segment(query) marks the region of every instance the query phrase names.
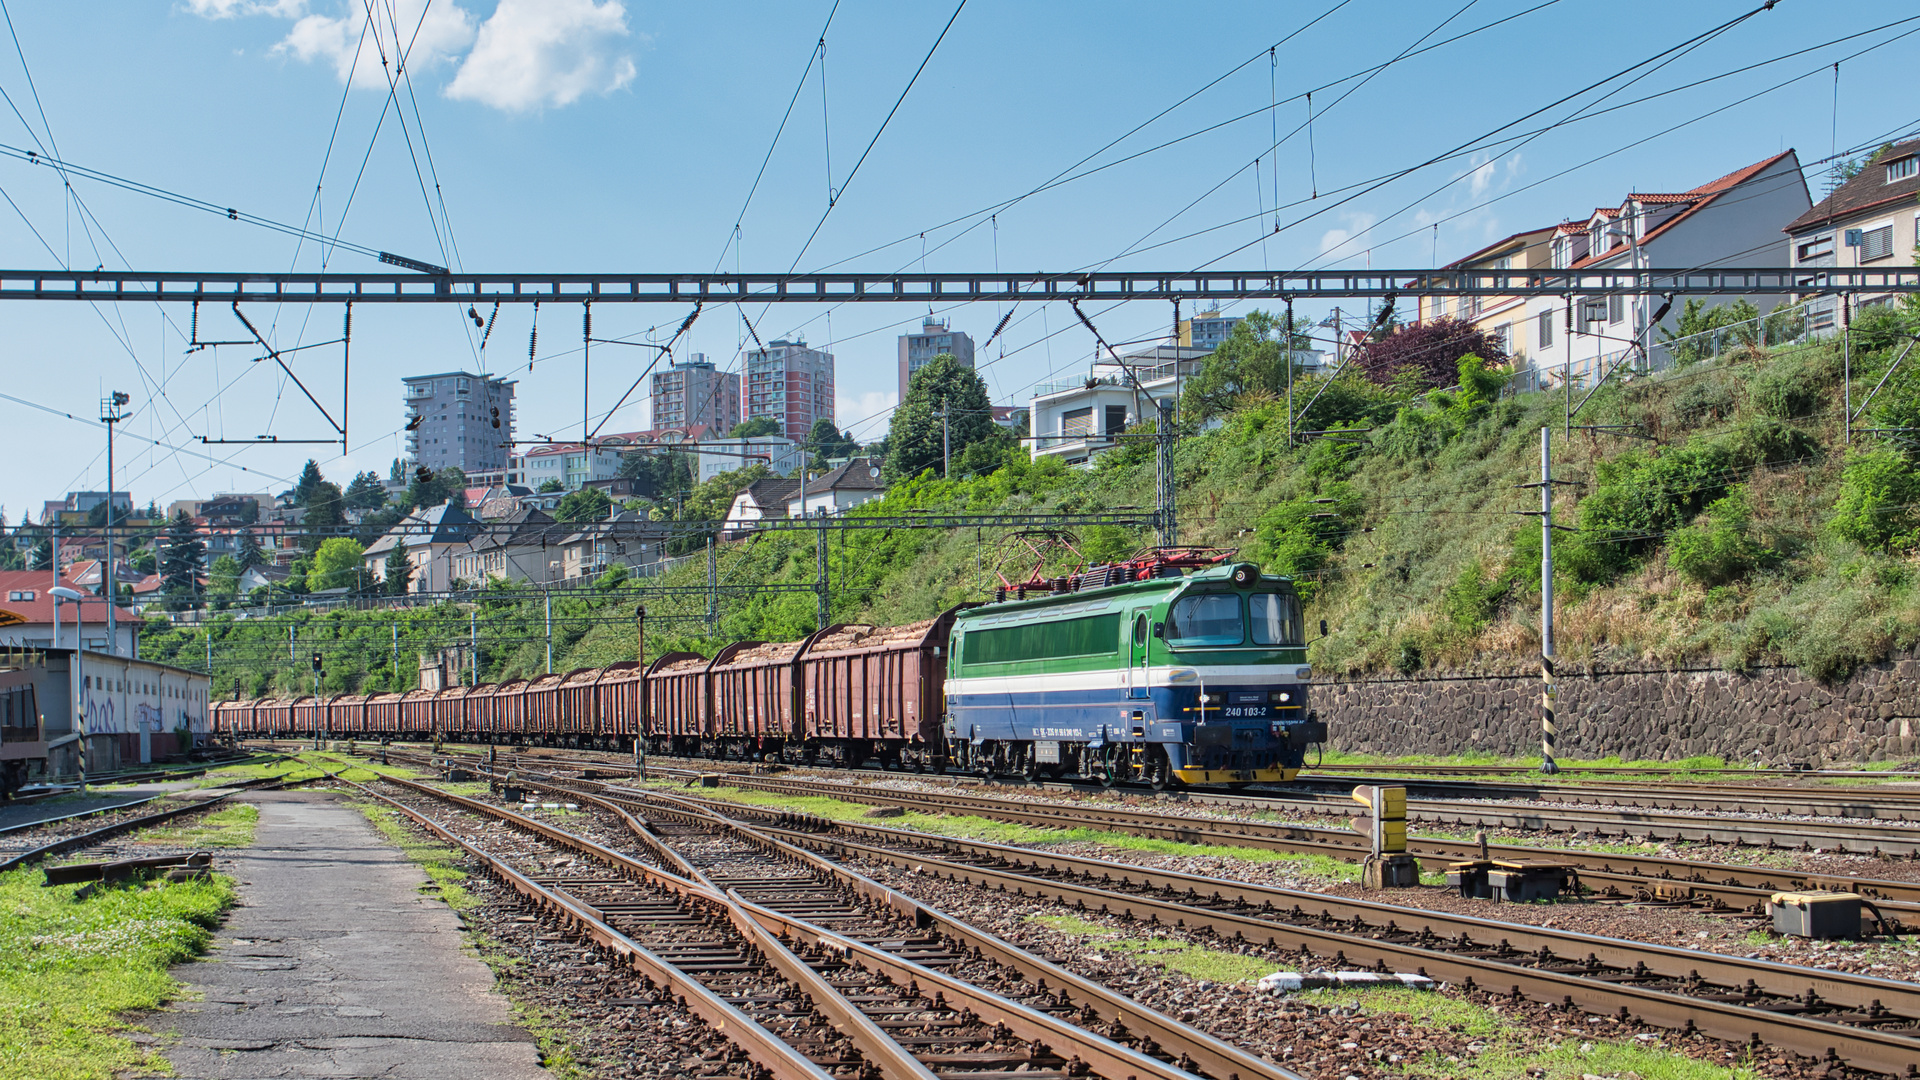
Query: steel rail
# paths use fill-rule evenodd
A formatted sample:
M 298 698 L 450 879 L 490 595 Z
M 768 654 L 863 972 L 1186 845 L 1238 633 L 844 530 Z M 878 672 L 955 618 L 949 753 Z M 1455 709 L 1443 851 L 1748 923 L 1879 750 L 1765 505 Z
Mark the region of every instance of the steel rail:
M 677 996 L 691 1012 L 752 1057 L 778 1080 L 832 1080 L 831 1074 L 693 977 L 612 927 L 593 907 L 561 891 L 550 889 L 472 844 L 432 818 L 365 785 L 343 780 L 368 796 L 393 807 L 433 835 L 469 854 L 522 896 L 620 958 L 668 994 Z M 688 881 L 691 892 L 682 895 L 705 898 L 722 910 L 725 901 Z M 614 865 L 620 869 L 645 865 L 621 856 Z M 450 793 L 424 788 L 433 797 L 449 797 Z M 399 778 L 383 775 L 383 781 L 391 782 Z
M 1356 931 L 1323 930 L 1091 886 L 858 845 L 811 833 L 792 833 L 797 839 L 920 869 L 937 877 L 1000 891 L 1058 900 L 1084 911 L 1092 910 L 1214 935 L 1226 940 L 1264 942 L 1271 948 L 1299 949 L 1304 956 L 1333 956 L 1336 966 L 1369 963 L 1381 970 L 1416 971 L 1478 990 L 1508 985 L 1513 995 L 1602 1015 L 1629 1015 L 1655 1026 L 1701 1032 L 1729 1042 L 1785 1046 L 1806 1057 L 1822 1058 L 1889 1075 L 1903 1075 L 1920 1061 L 1920 1042 L 1908 1037 L 1768 1011 L 1747 1005 L 1689 997 L 1623 983 L 1607 984 L 1585 977 L 1362 936 Z M 1434 913 L 1403 909 L 1407 914 L 1425 917 Z
M 232 789 L 225 794 L 150 814 L 118 821 L 87 832 L 64 838 L 20 853 L 0 862 L 0 874 L 48 857 L 90 846 L 129 831 L 151 827 L 184 815 L 208 809 L 221 803 L 245 790 L 262 789 L 281 786 L 288 781 L 267 777 L 230 785 Z M 121 809 L 133 804 L 121 804 L 90 813 Z M 82 814 L 54 820 L 68 820 Z
M 1491 826 L 1519 830 L 1579 832 L 1600 836 L 1616 835 L 1743 844 L 1774 849 L 1791 846 L 1778 843 L 1780 838 L 1798 838 L 1800 848 L 1838 849 L 1867 854 L 1920 856 L 1920 828 L 1903 829 L 1839 824 L 1750 820 L 1727 822 L 1716 819 L 1651 813 L 1524 808 L 1408 800 L 1408 819 L 1439 824 Z M 1015 814 L 1025 823 L 1053 826 L 1084 816 L 1085 811 L 1059 805 L 980 796 L 949 796 L 885 789 L 862 795 L 853 785 L 723 773 L 728 785 L 783 793 L 843 797 L 853 801 L 931 804 L 955 798 L 991 805 L 995 814 Z M 1325 796 L 1231 796 L 1240 805 L 1285 808 L 1314 813 L 1351 811 L 1351 800 Z M 1116 825 L 1197 833 L 1202 819 L 1171 819 L 1147 812 L 1102 808 L 1098 819 L 1110 828 Z M 1263 830 L 1254 822 L 1209 821 L 1212 831 L 1257 837 Z M 1184 837 L 1161 832 L 1174 840 Z
M 1817 890 L 1856 892 L 1877 902 L 1884 914 L 1904 928 L 1920 927 L 1920 882 L 1765 867 L 1531 845 L 1489 843 L 1490 856 L 1520 859 L 1549 858 L 1577 868 L 1583 883 L 1603 887 L 1595 890 L 1606 897 L 1633 897 L 1656 902 L 1712 903 L 1759 914 L 1765 901 L 1775 892 Z M 1086 827 L 1193 843 L 1251 847 L 1300 854 L 1322 854 L 1357 862 L 1368 852 L 1363 840 L 1347 829 L 1178 816 L 1014 801 L 983 795 L 950 795 L 833 785 L 802 791 L 857 802 L 885 805 L 917 806 L 939 813 L 965 813 L 1048 827 Z M 1417 856 L 1462 861 L 1480 857 L 1477 842 L 1409 835 L 1409 852 Z M 1242 796 L 1182 794 L 1180 801 L 1245 803 L 1259 799 Z M 722 773 L 720 777 L 732 786 L 758 787 L 740 782 L 743 776 Z M 1047 815 L 1024 813 L 1024 808 L 1042 805 L 1054 807 Z M 773 780 L 777 784 L 808 782 Z
M 1542 949 L 1562 958 L 1586 951 L 1589 961 L 1619 971 L 1644 971 L 1670 979 L 1696 981 L 1737 990 L 1749 987 L 1779 998 L 1800 998 L 1811 988 L 1822 1001 L 1855 1010 L 1886 1009 L 1920 1027 L 1920 984 L 1806 968 L 1793 965 L 1453 914 L 1391 904 L 1112 863 L 1061 854 L 852 823 L 836 823 L 830 832 L 786 828 L 774 833 L 798 844 L 827 844 L 853 855 L 901 864 L 922 865 L 930 848 L 991 860 L 984 868 L 1022 872 L 1029 867 L 1060 873 L 1110 889 L 1145 888 L 1168 894 L 1183 890 L 1191 906 L 1203 900 L 1257 909 L 1287 911 L 1290 918 L 1351 927 L 1355 933 L 1391 928 L 1409 919 L 1423 924 L 1434 933 L 1480 947 L 1540 956 Z M 838 839 L 843 832 L 870 838 L 874 843 L 855 843 Z
M 658 814 L 728 829 L 778 857 L 804 864 L 819 875 L 838 882 L 878 909 L 891 911 L 1043 986 L 1052 984 L 1103 1019 L 1133 1030 L 1150 1031 L 1154 1042 L 1210 1076 L 1302 1080 L 1298 1075 L 1144 1006 L 1001 939 L 812 852 L 742 823 L 698 802 L 666 795 L 630 800 L 555 783 L 521 781 L 576 797 L 618 814 L 633 832 L 672 852 L 645 824 L 634 819 L 622 803 L 637 803 Z M 803 926 L 803 935 L 821 941 L 826 934 L 846 942 L 837 948 L 865 956 L 896 979 L 947 986 L 949 996 L 968 1000 L 981 993 L 989 996 L 973 1004 L 977 1014 L 998 1016 L 1011 1007 L 1018 1014 L 1002 1017 L 1012 1030 L 1033 1041 L 1068 1038 L 1079 1044 L 1088 1034 L 1031 1009 L 809 922 Z M 1113 1043 L 1104 1053 L 1125 1052 L 1110 1062 L 1116 1069 L 1146 1070 L 1154 1076 L 1167 1072 L 1162 1063 Z M 672 856 L 710 886 L 713 882 L 674 852 Z M 778 918 L 789 924 L 799 921 L 782 913 Z
M 1810 789 L 1797 787 L 1720 784 L 1669 786 L 1615 782 L 1574 785 L 1471 780 L 1432 780 L 1363 774 L 1348 778 L 1300 777 L 1294 785 L 1304 788 L 1341 787 L 1358 784 L 1404 785 L 1411 796 L 1430 798 L 1490 798 L 1558 802 L 1625 805 L 1657 810 L 1723 810 L 1820 817 L 1842 817 L 1914 822 L 1920 821 L 1920 791 Z M 1336 791 L 1337 797 L 1345 798 L 1348 792 Z
M 691 880 L 652 868 L 586 838 L 507 810 L 402 778 L 386 777 L 390 782 L 527 829 L 555 843 L 601 859 L 625 872 L 644 872 L 647 879 L 691 899 L 697 896 L 724 911 L 732 925 L 780 974 L 802 990 L 822 1013 L 889 1077 L 936 1080 L 931 1071 L 784 944 L 777 935 L 790 928 L 782 924 L 766 925 L 735 896 L 727 895 L 702 874 Z M 1002 1023 L 1027 1041 L 1052 1045 L 1064 1040 L 1104 1077 L 1141 1076 L 1159 1080 L 1197 1080 L 1190 1072 L 1163 1062 L 917 964 L 900 981 L 936 985 L 955 995 L 985 1021 Z M 805 937 L 842 954 L 867 956 L 870 946 L 830 931 L 811 926 Z M 1252 1075 L 1297 1080 L 1293 1074 L 1268 1070 Z M 900 969 L 876 964 L 891 975 Z
M 1689 991 L 1675 996 L 1694 1001 L 1711 987 L 1723 988 L 1716 1006 L 1736 999 L 1742 1007 L 1762 1014 L 1784 1009 L 1840 1009 L 1839 1018 L 1867 1024 L 1875 1036 L 1894 1035 L 1871 1025 L 1920 1022 L 1920 985 L 1866 976 L 1823 972 L 1789 965 L 1434 912 L 1127 865 L 1118 888 L 1151 889 L 1168 895 L 1186 889 L 1185 915 L 1174 916 L 1175 925 L 1220 914 L 1223 902 L 1275 929 L 1299 929 L 1302 921 L 1374 938 L 1404 934 L 1400 923 L 1422 926 L 1416 945 L 1444 948 L 1447 935 L 1454 946 L 1504 968 L 1521 963 L 1565 963 L 1585 950 L 1584 974 L 1604 980 L 1654 978 L 1680 983 Z M 1016 893 L 1060 880 L 1019 873 L 1029 865 L 1069 875 L 1065 885 L 1091 885 L 1101 892 L 1114 891 L 1114 863 L 869 825 L 816 820 L 796 823 L 831 830 L 825 833 L 789 828 L 750 830 L 798 846 L 826 847 L 843 857 L 865 858 L 972 882 L 971 872 L 992 873 L 1003 892 L 1011 881 Z M 779 809 L 618 790 L 608 793 L 653 805 L 661 801 L 778 820 L 797 817 Z M 960 851 L 994 860 L 989 867 L 928 856 L 928 848 Z M 843 840 L 836 832 L 882 838 L 909 851 Z M 1822 1047 L 1798 1038 L 1793 1044 L 1817 1058 Z M 1911 1061 L 1920 1061 L 1920 1041 L 1905 1037 Z M 1799 1035 L 1834 1036 L 1830 1029 L 1795 1029 Z M 1289 923 L 1272 917 L 1273 911 L 1288 911 Z M 1827 1028 L 1852 1026 L 1818 1019 Z M 1213 907 L 1201 906 L 1210 891 Z
M 1465 987 L 1499 993 L 1504 986 L 1510 995 L 1599 1015 L 1624 1015 L 1655 1026 L 1702 1033 L 1735 1044 L 1782 1046 L 1800 1055 L 1890 1075 L 1905 1075 L 1920 1064 L 1920 1042 L 1905 1036 L 1768 1011 L 1743 1004 L 1698 998 L 1623 983 L 1608 983 L 1588 977 L 1338 931 L 1301 926 L 1079 884 L 920 857 L 910 863 L 935 877 L 1017 895 L 1055 900 L 1074 907 L 1215 936 L 1224 941 L 1245 941 L 1300 953 L 1304 959 L 1331 957 L 1334 967 L 1370 966 L 1382 971 L 1415 971 Z M 821 837 L 822 844 L 846 843 Z M 910 857 L 894 856 L 904 865 Z
M 876 905 L 890 908 L 1035 982 L 1042 987 L 1052 984 L 1105 1020 L 1129 1029 L 1149 1032 L 1155 1045 L 1194 1063 L 1192 1067 L 1216 1077 L 1274 1077 L 1283 1080 L 1299 1080 L 1297 1074 L 1145 1006 L 916 899 L 880 884 L 844 865 L 762 829 L 755 828 L 700 802 L 654 793 L 644 801 L 657 808 L 663 802 L 676 809 L 666 810 L 713 821 L 781 856 L 804 863 L 819 874 L 839 882 Z M 878 951 L 890 958 L 885 963 L 911 964 L 862 944 L 863 951 Z M 1034 1013 L 1043 1023 L 1059 1024 L 1044 1014 Z

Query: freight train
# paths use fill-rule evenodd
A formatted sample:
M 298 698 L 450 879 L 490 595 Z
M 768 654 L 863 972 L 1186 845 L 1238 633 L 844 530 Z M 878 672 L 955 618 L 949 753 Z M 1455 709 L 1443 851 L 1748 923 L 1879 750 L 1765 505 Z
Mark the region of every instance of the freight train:
M 634 662 L 444 690 L 232 701 L 216 706 L 219 730 L 238 737 L 315 736 L 555 745 L 722 759 L 1037 777 L 1074 776 L 1163 787 L 1291 780 L 1328 729 L 1309 708 L 1304 629 L 1299 599 L 1291 583 L 1204 549 L 1155 549 L 1133 559 L 1051 579 L 1037 577 L 997 590 L 994 603 L 961 606 L 905 627 L 837 624 L 794 642 L 735 641 L 712 655 L 670 651 L 643 667 Z

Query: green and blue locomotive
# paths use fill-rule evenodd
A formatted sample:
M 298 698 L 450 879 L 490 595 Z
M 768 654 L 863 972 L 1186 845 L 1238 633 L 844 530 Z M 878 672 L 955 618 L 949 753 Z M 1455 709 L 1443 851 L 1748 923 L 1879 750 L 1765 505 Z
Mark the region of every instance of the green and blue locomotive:
M 1156 787 L 1291 780 L 1303 765 L 1308 745 L 1326 740 L 1326 727 L 1309 709 L 1304 627 L 1299 597 L 1288 579 L 1262 575 L 1254 564 L 1220 562 L 1183 576 L 1178 561 L 1152 558 L 1063 579 L 1039 598 L 996 602 L 959 612 L 952 627 L 944 688 L 947 766 L 954 770 L 1041 776 L 1088 776 L 1107 783 L 1143 781 Z

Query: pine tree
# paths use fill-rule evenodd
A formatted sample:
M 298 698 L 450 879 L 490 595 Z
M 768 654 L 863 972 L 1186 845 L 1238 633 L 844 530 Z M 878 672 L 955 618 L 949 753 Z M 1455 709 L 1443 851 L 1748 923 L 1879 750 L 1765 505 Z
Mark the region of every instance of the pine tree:
M 242 571 L 253 567 L 266 565 L 269 561 L 264 550 L 250 529 L 243 529 L 240 534 L 236 551 L 234 556 Z
M 195 527 L 192 517 L 182 509 L 172 520 L 165 534 L 161 565 L 162 589 L 171 610 L 183 610 L 195 604 L 199 587 L 199 579 L 205 570 L 205 545 Z
M 404 595 L 410 591 L 413 569 L 405 543 L 397 540 L 387 556 L 384 565 L 384 584 L 386 594 L 395 596 Z
M 295 504 L 306 506 L 316 487 L 324 482 L 324 477 L 314 459 L 309 459 L 304 466 L 292 492 Z
M 377 474 L 367 470 L 356 475 L 350 483 L 344 494 L 346 505 L 351 508 L 372 510 L 377 509 L 387 501 L 386 491 Z

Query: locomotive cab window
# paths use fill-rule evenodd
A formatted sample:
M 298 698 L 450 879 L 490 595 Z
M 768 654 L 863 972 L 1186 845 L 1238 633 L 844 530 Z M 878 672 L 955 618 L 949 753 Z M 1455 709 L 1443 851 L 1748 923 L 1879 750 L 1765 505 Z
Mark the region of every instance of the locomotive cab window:
M 1148 619 L 1146 613 L 1140 613 L 1135 616 L 1132 633 L 1133 643 L 1137 646 L 1142 646 L 1147 643 L 1148 635 Z
M 1187 596 L 1175 603 L 1169 613 L 1167 632 L 1168 643 L 1175 648 L 1201 646 L 1229 646 L 1241 644 L 1244 638 L 1244 622 L 1240 596 L 1236 594 L 1201 594 Z
M 1297 596 L 1290 594 L 1261 593 L 1248 596 L 1253 643 L 1260 645 L 1274 645 L 1297 646 L 1304 644 L 1303 622 Z

